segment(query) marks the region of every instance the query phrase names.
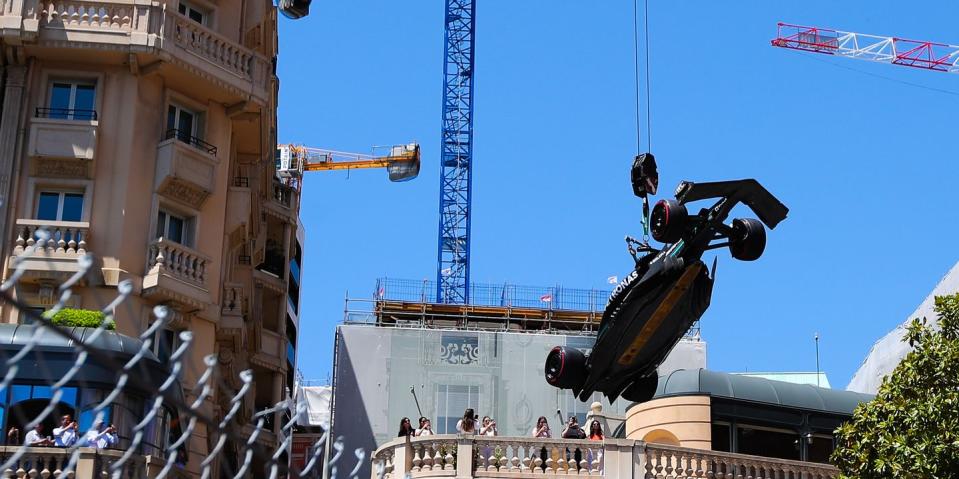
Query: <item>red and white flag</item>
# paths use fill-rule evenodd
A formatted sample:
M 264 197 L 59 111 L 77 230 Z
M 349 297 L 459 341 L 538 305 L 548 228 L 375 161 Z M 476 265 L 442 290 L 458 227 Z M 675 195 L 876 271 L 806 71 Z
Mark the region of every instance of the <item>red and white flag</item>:
M 385 294 L 385 289 L 384 287 L 380 287 L 377 293 L 378 298 L 383 298 Z
M 618 277 L 616 276 L 611 276 L 607 278 L 607 282 L 610 284 L 617 284 L 618 282 Z
M 551 302 L 553 298 L 551 294 L 548 293 L 540 297 L 540 301 L 545 302 Z

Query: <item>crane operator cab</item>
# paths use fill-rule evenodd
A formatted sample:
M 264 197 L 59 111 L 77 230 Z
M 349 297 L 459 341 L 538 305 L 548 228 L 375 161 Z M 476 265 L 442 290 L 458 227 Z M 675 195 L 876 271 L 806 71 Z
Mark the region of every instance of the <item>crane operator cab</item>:
M 312 0 L 278 0 L 278 8 L 281 13 L 288 18 L 293 19 L 298 19 L 309 15 L 309 8 Z

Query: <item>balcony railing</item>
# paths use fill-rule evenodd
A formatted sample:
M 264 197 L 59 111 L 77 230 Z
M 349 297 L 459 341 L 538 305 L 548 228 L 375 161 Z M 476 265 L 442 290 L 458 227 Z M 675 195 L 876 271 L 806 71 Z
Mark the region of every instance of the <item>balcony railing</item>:
M 837 477 L 839 470 L 829 465 L 686 448 L 621 439 L 598 441 L 520 437 L 492 437 L 465 435 L 437 435 L 409 439 L 395 439 L 373 452 L 371 477 L 384 479 L 451 477 L 484 477 L 527 478 L 532 474 L 548 476 L 605 476 L 619 479 L 636 478 L 712 478 L 769 477 L 797 479 L 824 479 Z
M 175 242 L 162 238 L 150 244 L 148 254 L 150 268 L 158 266 L 160 273 L 164 273 L 181 280 L 200 286 L 204 285 L 206 277 L 206 268 L 211 259 L 197 251 Z
M 190 145 L 215 157 L 217 153 L 217 147 L 197 137 L 191 135 L 188 131 L 177 129 L 170 129 L 165 132 L 163 140 L 167 140 L 175 138 L 182 142 Z
M 35 247 L 35 255 L 82 255 L 86 253 L 89 229 L 89 222 L 50 221 L 46 220 L 18 219 L 16 223 L 17 229 L 14 251 L 15 256 L 21 254 L 28 248 Z M 45 239 L 41 239 L 39 233 L 40 229 L 46 231 Z
M 72 451 L 63 448 L 41 447 L 29 447 L 13 468 L 0 472 L 0 477 L 57 477 L 60 473 L 69 463 Z M 103 477 L 107 477 L 111 472 L 109 468 L 123 456 L 124 451 L 116 450 L 99 450 L 91 448 L 80 448 L 78 460 L 74 465 L 72 477 L 79 479 L 91 479 Z M 118 473 L 127 478 L 148 478 L 148 470 L 144 456 L 133 456 Z M 0 446 L 0 463 L 5 462 L 19 450 L 21 446 Z M 154 466 L 162 466 L 163 462 L 151 457 Z M 173 477 L 183 477 L 179 474 L 175 473 Z
M 274 182 L 273 187 L 273 199 L 282 205 L 287 208 L 291 207 L 292 201 L 293 189 L 287 186 L 280 183 Z
M 56 108 L 38 107 L 35 111 L 35 117 L 40 118 L 60 119 L 69 120 L 75 120 L 98 121 L 97 111 L 93 110 Z

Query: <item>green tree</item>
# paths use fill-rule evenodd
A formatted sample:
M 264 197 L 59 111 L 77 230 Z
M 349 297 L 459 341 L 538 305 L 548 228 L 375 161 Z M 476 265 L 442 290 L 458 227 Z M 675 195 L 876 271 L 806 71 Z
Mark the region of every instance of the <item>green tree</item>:
M 946 478 L 959 477 L 959 294 L 935 298 L 935 310 L 939 317 L 939 327 L 937 331 L 922 320 L 914 319 L 908 327 L 904 339 L 914 348 L 882 383 L 875 400 L 858 406 L 852 419 L 836 430 L 837 447 L 831 459 L 845 478 Z

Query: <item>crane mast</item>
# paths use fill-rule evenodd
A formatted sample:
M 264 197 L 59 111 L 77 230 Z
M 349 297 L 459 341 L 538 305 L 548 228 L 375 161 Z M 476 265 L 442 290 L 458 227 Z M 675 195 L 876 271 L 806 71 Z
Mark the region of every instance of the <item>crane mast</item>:
M 437 284 L 437 303 L 458 304 L 467 304 L 469 299 L 469 268 L 473 106 L 475 4 L 473 0 L 446 0 L 443 111 L 440 166 L 441 166 L 440 184 Z
M 779 22 L 777 26 L 777 37 L 771 41 L 772 46 L 817 53 L 841 56 L 858 59 L 944 72 L 959 73 L 959 46 L 942 43 L 872 35 L 815 27 L 794 25 Z

